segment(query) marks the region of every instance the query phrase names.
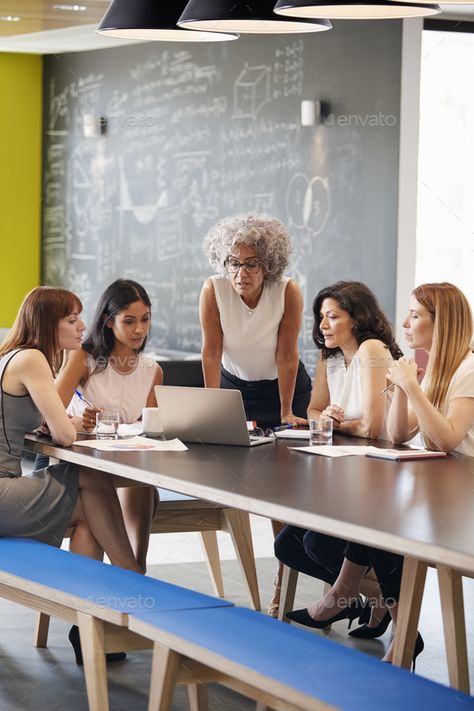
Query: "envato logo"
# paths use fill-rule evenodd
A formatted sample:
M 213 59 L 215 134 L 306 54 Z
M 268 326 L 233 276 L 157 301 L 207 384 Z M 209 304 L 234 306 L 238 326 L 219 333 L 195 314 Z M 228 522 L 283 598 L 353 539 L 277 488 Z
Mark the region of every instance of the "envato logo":
M 84 114 L 83 121 L 84 128 L 96 128 L 103 129 L 105 125 L 106 127 L 130 128 L 151 127 L 155 125 L 157 119 L 152 115 L 141 114 L 125 115 L 119 115 L 97 116 L 91 113 L 92 114 Z
M 397 121 L 397 117 L 392 114 L 385 114 L 380 112 L 376 114 L 342 114 L 336 115 L 332 113 L 323 118 L 323 124 L 329 127 L 335 126 L 342 127 L 392 127 L 396 125 Z
M 126 596 L 122 597 L 112 596 L 95 597 L 89 596 L 88 600 L 98 606 L 116 609 L 141 610 L 149 610 L 154 608 L 156 604 L 156 600 L 151 597 L 144 597 L 140 595 L 130 597 Z

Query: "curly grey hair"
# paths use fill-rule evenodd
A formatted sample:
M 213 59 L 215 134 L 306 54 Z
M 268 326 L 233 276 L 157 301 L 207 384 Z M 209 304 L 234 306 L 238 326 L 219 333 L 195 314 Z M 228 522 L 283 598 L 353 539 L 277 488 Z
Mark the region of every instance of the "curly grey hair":
M 204 250 L 211 265 L 220 273 L 225 272 L 224 263 L 225 259 L 239 246 L 246 246 L 254 250 L 264 266 L 266 281 L 276 281 L 280 279 L 287 267 L 291 250 L 290 239 L 286 228 L 281 221 L 270 216 L 257 214 L 258 215 L 238 215 L 219 220 L 217 224 L 211 228 L 204 240 Z

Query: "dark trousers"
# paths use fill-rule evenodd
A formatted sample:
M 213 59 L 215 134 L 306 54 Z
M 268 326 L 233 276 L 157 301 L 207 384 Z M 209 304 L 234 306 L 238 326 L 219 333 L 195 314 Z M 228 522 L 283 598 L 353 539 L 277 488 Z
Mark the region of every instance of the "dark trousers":
M 391 602 L 399 599 L 401 576 L 404 557 L 355 543 L 351 543 L 341 539 L 294 526 L 287 525 L 276 537 L 274 546 L 276 558 L 287 566 L 328 583 L 333 584 L 339 573 L 345 557 L 355 564 L 373 568 L 379 581 L 384 599 Z
M 399 601 L 403 565 L 404 557 L 397 554 L 355 543 L 347 543 L 346 556 L 350 561 L 360 564 L 364 564 L 373 568 L 379 582 L 383 597 L 386 602 L 392 604 Z
M 228 389 L 237 389 L 241 392 L 247 419 L 256 421 L 259 427 L 274 427 L 281 424 L 280 403 L 278 380 L 244 381 L 229 373 L 221 367 L 221 387 Z M 306 418 L 311 394 L 311 381 L 301 361 L 298 368 L 292 407 L 293 414 L 299 417 Z

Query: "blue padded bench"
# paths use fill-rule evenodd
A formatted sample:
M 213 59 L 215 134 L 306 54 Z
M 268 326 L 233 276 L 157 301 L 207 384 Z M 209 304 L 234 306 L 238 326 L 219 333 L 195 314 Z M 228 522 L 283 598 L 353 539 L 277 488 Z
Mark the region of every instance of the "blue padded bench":
M 182 610 L 197 610 L 206 608 L 232 606 L 230 602 L 209 596 L 65 551 L 28 539 L 0 538 L 0 596 L 31 608 L 79 625 L 90 711 L 107 711 L 108 703 L 105 652 L 149 648 L 152 644 L 142 637 L 131 634 L 127 627 L 128 617 L 133 611 L 152 609 L 164 615 Z
M 169 711 L 174 685 L 180 682 L 180 665 L 189 668 L 189 658 L 217 672 L 215 679 L 259 701 L 263 707 L 312 711 L 334 709 L 349 711 L 418 711 L 423 707 L 432 711 L 461 711 L 474 708 L 474 698 L 374 659 L 367 655 L 304 630 L 292 627 L 248 609 L 230 607 L 195 611 L 183 611 L 171 617 L 150 609 L 137 611 L 129 616 L 129 629 L 155 641 L 149 711 Z M 207 672 L 205 680 L 212 678 Z

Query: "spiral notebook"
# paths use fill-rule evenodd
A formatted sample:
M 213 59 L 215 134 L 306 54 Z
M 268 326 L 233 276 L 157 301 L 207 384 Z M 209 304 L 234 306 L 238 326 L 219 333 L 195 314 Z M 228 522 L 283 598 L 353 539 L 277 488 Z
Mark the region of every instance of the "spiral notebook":
M 442 458 L 446 456 L 446 452 L 434 451 L 419 449 L 398 450 L 394 449 L 386 449 L 371 447 L 369 452 L 366 452 L 366 456 L 370 457 L 379 458 L 398 461 L 405 460 L 429 459 L 436 458 Z

